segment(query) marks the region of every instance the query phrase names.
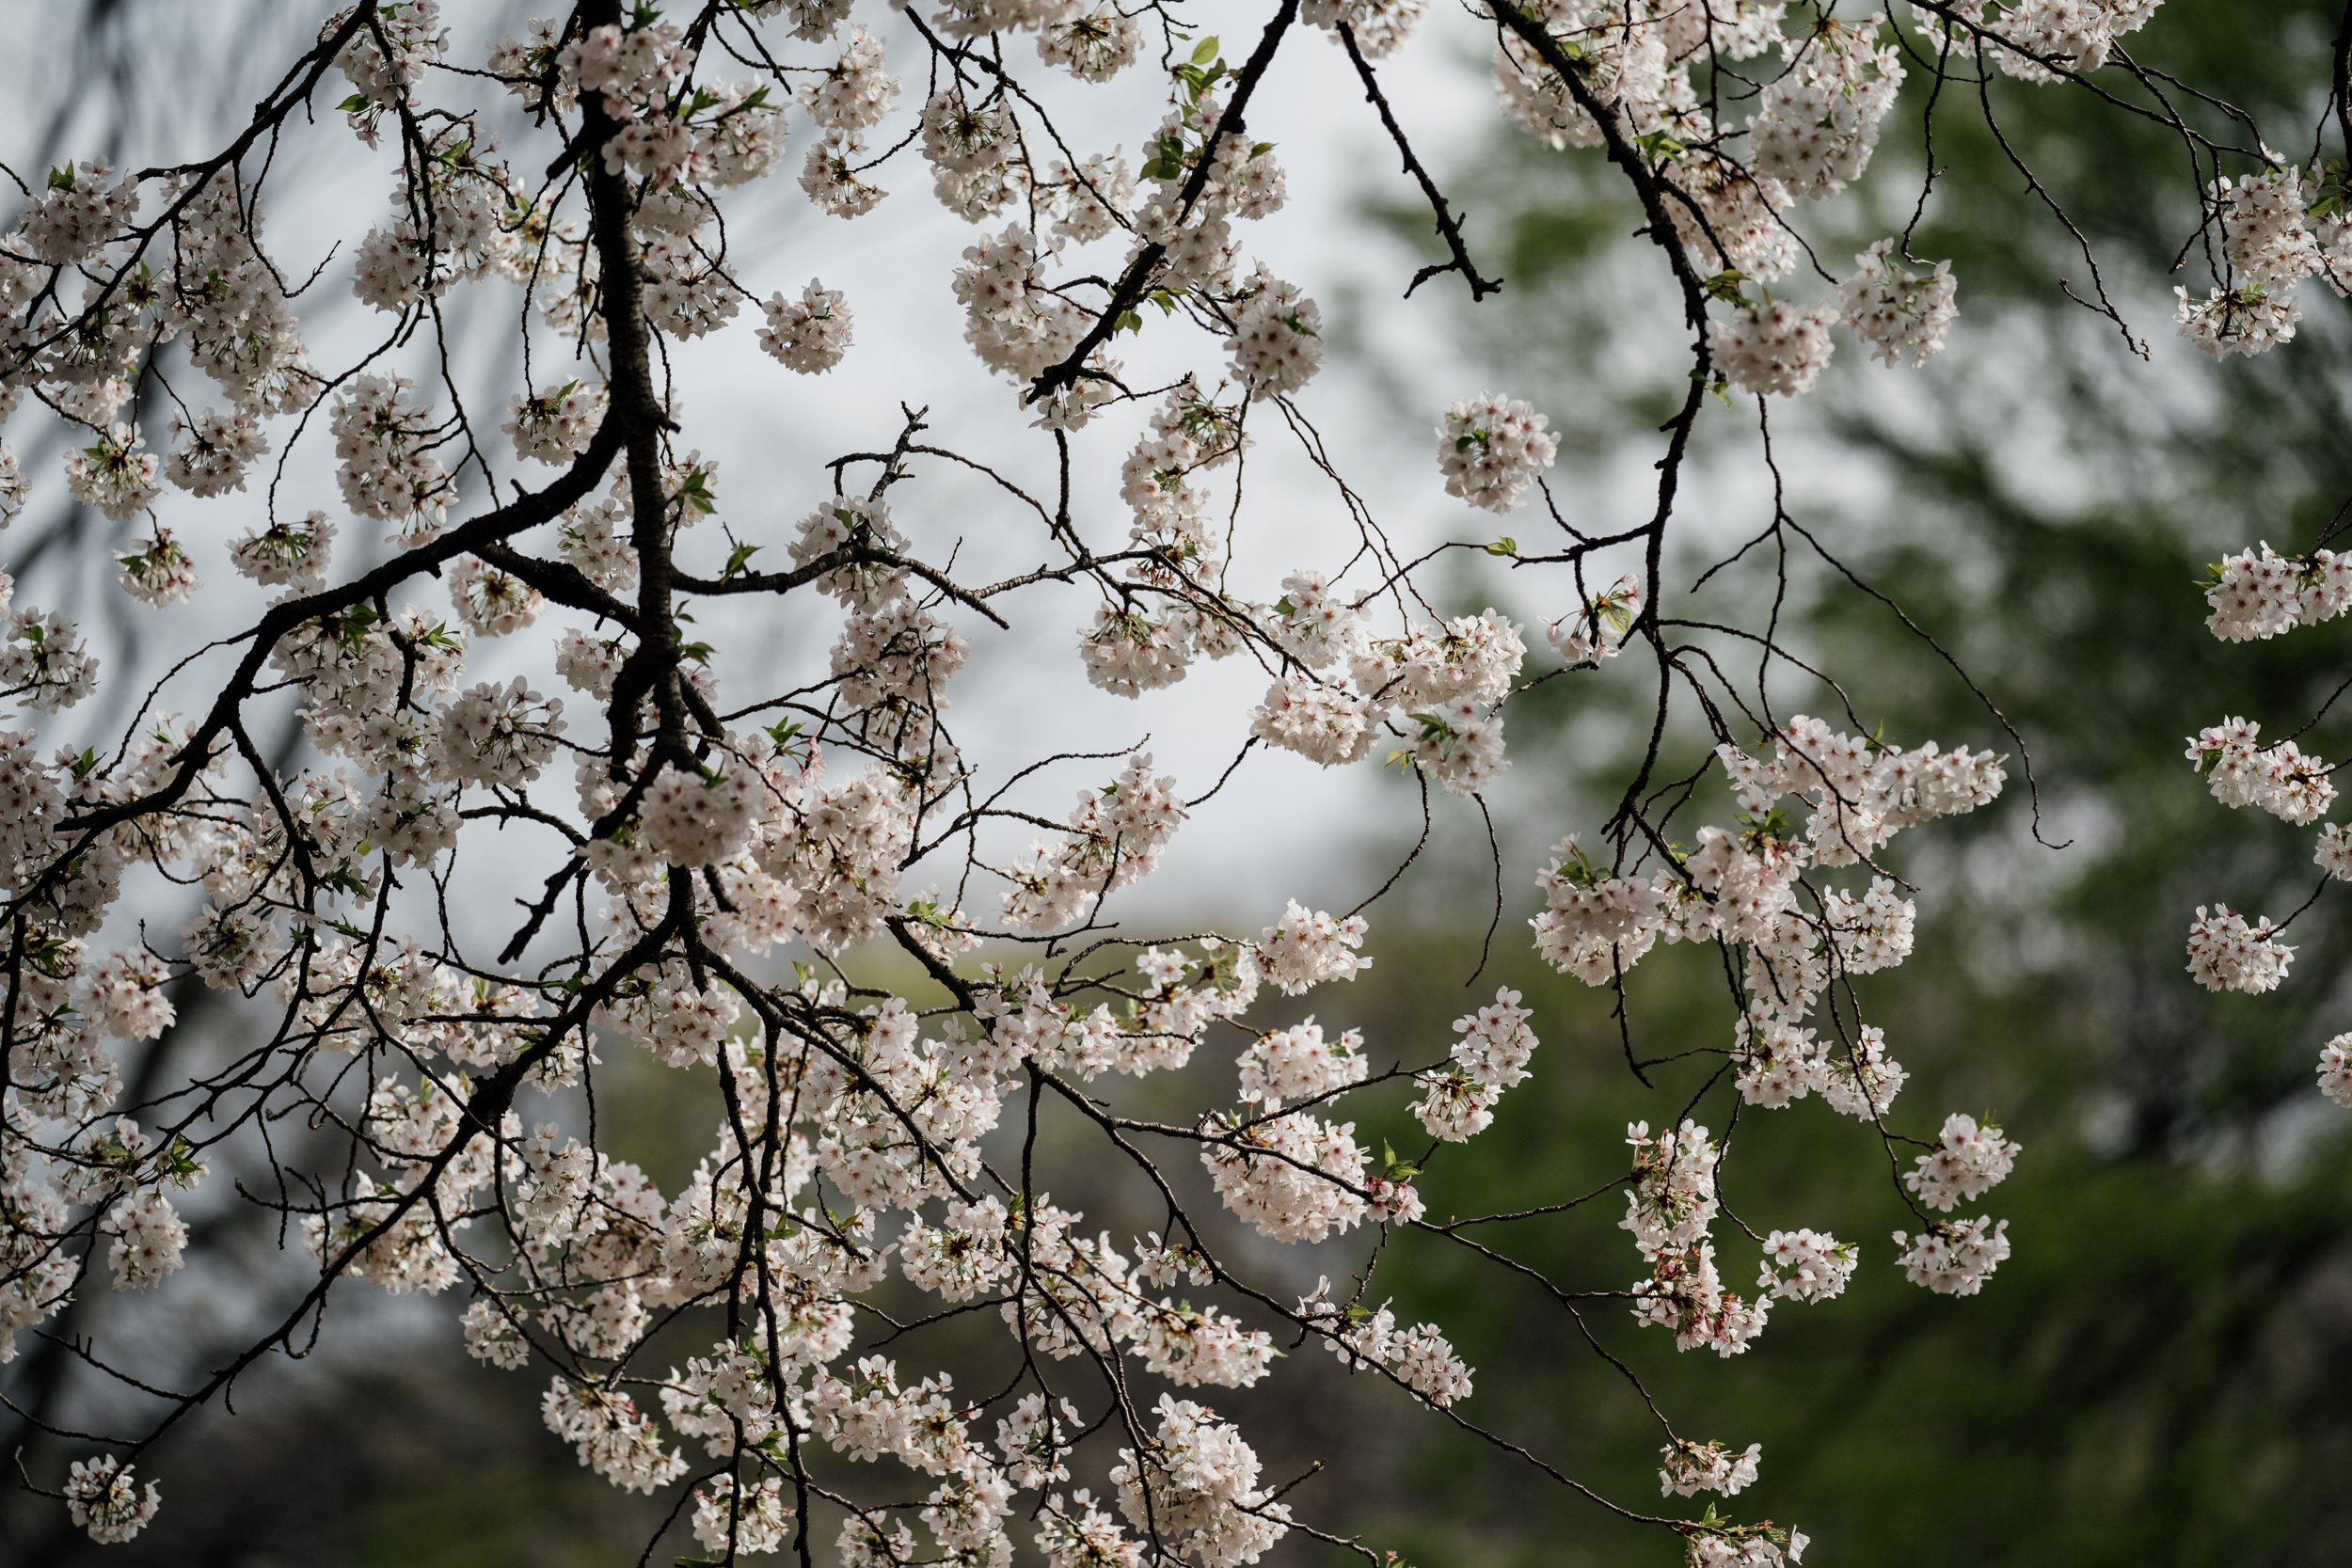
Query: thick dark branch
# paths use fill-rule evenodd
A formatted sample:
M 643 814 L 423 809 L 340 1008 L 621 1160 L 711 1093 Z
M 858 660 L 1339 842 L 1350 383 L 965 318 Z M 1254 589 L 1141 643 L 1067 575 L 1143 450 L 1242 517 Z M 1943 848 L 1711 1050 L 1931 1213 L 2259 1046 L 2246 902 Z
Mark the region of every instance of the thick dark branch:
M 638 559 L 638 643 L 615 678 L 610 707 L 611 765 L 617 778 L 628 766 L 640 734 L 638 706 L 648 694 L 655 703 L 660 748 L 684 756 L 684 705 L 678 693 L 680 644 L 673 615 L 670 505 L 663 489 L 661 435 L 669 420 L 652 378 L 651 339 L 644 309 L 641 276 L 630 232 L 634 204 L 628 181 L 607 162 L 604 148 L 620 130 L 596 93 L 582 97 L 583 146 L 593 244 L 599 262 L 598 302 L 610 351 L 611 420 L 619 429 L 628 460 L 632 537 Z M 623 24 L 620 0 L 585 0 L 577 13 L 583 30 Z
M 467 554 L 479 554 L 516 532 L 552 520 L 594 490 L 620 447 L 616 423 L 609 417 L 571 467 L 549 484 L 416 546 L 345 583 L 277 604 L 244 638 L 250 645 L 202 721 L 176 754 L 174 775 L 159 789 L 128 800 L 103 804 L 65 823 L 66 830 L 82 835 L 82 846 L 109 827 L 169 807 L 182 798 L 212 758 L 214 744 L 227 732 L 240 706 L 253 695 L 256 680 L 279 640 L 307 622 L 366 605 L 405 580 Z M 37 895 L 41 882 L 19 891 L 20 903 Z M 70 863 L 69 855 L 58 857 L 52 873 Z

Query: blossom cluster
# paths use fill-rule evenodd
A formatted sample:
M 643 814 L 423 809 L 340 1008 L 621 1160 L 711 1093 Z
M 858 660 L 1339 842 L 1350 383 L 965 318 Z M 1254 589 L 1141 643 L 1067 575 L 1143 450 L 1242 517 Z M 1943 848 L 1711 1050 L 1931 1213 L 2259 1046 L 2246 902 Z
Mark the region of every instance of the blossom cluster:
M 2233 180 L 2218 175 L 2205 193 L 2207 213 L 2219 237 L 2224 264 L 2222 280 L 2199 300 L 2184 285 L 2175 288 L 2179 331 L 2204 353 L 2218 357 L 2261 354 L 2295 339 L 2301 320 L 2301 302 L 2294 288 L 2307 277 L 2322 277 L 2340 298 L 2352 293 L 2352 230 L 2344 221 L 2341 203 L 2322 199 L 2329 178 L 2322 167 L 2300 168 L 2265 148 L 2261 171 Z
M 1541 31 L 1506 28 L 1494 55 L 1494 87 L 1506 116 L 1554 148 L 1633 144 L 1649 151 L 1657 202 L 1692 270 L 1725 309 L 1707 324 L 1711 366 L 1727 383 L 1750 394 L 1793 396 L 1811 390 L 1833 357 L 1832 325 L 1842 322 L 1887 362 L 1921 363 L 1940 349 L 1956 312 L 1948 263 L 1917 275 L 1894 258 L 1895 240 L 1881 240 L 1858 258 L 1835 304 L 1805 305 L 1770 293 L 1796 271 L 1802 251 L 1787 218 L 1795 204 L 1835 198 L 1866 173 L 1906 74 L 1902 50 L 1878 17 L 1851 21 L 1825 14 L 1802 31 L 1783 30 L 1789 8 L 1774 0 L 1694 8 L 1626 0 L 1556 0 L 1530 10 Z M 1720 102 L 1693 85 L 1722 62 L 1744 62 L 1778 50 L 1782 69 L 1768 74 L 1743 126 L 1724 119 Z M 2016 11 L 1982 21 L 1991 37 L 2001 37 Z M 1581 92 L 1561 71 L 1572 60 Z

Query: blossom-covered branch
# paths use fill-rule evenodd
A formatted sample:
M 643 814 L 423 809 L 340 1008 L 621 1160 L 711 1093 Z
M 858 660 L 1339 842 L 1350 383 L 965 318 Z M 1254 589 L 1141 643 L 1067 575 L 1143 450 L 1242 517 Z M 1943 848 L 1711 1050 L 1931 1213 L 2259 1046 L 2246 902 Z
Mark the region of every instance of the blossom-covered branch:
M 123 592 L 183 634 L 185 658 L 145 692 L 108 688 L 114 745 L 62 750 L 45 728 L 100 686 L 81 630 L 0 581 L 0 1359 L 50 1334 L 77 1291 L 170 1290 L 197 1204 L 251 1207 L 308 1251 L 264 1331 L 195 1385 L 37 1484 L 99 1542 L 129 1539 L 157 1516 L 167 1434 L 274 1350 L 295 1348 L 332 1291 L 463 1296 L 451 1319 L 488 1365 L 539 1378 L 546 1424 L 614 1485 L 663 1495 L 709 1558 L 1056 1567 L 1252 1563 L 1294 1531 L 1383 1560 L 1343 1505 L 1266 1475 L 1248 1433 L 1203 1394 L 1277 1376 L 1280 1347 L 1313 1343 L 1596 1505 L 1669 1531 L 1694 1564 L 1795 1561 L 1805 1538 L 1785 1524 L 1608 1498 L 1477 1412 L 1447 1325 L 1401 1319 L 1390 1237 L 1450 1250 L 1554 1307 L 1607 1355 L 1596 1312 L 1624 1313 L 1681 1349 L 1742 1354 L 1777 1305 L 1836 1297 L 1869 1250 L 1791 1220 L 1759 1234 L 1722 1204 L 1733 1117 L 1811 1098 L 1852 1123 L 1855 1166 L 1883 1180 L 1893 1261 L 1914 1283 L 1974 1295 L 2010 1252 L 2004 1222 L 1974 1212 L 2020 1150 L 1962 1113 L 1899 1117 L 1899 1042 L 1866 1017 L 1852 982 L 1913 952 L 1915 896 L 1886 852 L 1897 833 L 1991 805 L 2010 778 L 1993 747 L 1782 710 L 1844 700 L 1776 618 L 1720 620 L 1703 591 L 1766 541 L 1846 572 L 1778 499 L 1768 531 L 1677 593 L 1667 574 L 1705 553 L 1683 521 L 1691 446 L 1735 394 L 1805 392 L 1844 331 L 1889 368 L 1934 356 L 1957 320 L 1949 268 L 1889 235 L 1832 277 L 1812 256 L 1805 205 L 1861 182 L 1905 78 L 2051 88 L 2182 126 L 2218 285 L 2180 321 L 2215 354 L 2253 353 L 2294 336 L 2292 285 L 2352 280 L 2336 167 L 2207 138 L 2122 42 L 2155 0 L 1953 0 L 1907 11 L 1782 0 L 1492 0 L 1475 8 L 1508 119 L 1555 148 L 1599 150 L 1670 284 L 1689 389 L 1661 431 L 1654 499 L 1587 531 L 1552 499 L 1559 434 L 1502 393 L 1413 412 L 1448 497 L 1441 538 L 1403 545 L 1336 472 L 1309 385 L 1325 365 L 1324 309 L 1249 244 L 1287 202 L 1281 154 L 1245 113 L 1300 50 L 1342 50 L 1474 302 L 1498 287 L 1383 84 L 1421 0 L 1279 0 L 1237 64 L 1173 0 L 585 0 L 473 61 L 454 58 L 433 0 L 368 0 L 335 15 L 225 147 L 170 168 L 50 170 L 0 244 L 0 414 L 81 432 L 58 479 L 76 503 L 142 530 L 117 570 Z M 1393 1051 L 1345 1019 L 1347 983 L 1372 962 L 1370 924 L 1403 865 L 1350 867 L 1363 897 L 1336 912 L 1292 901 L 1234 929 L 1135 935 L 1129 891 L 1258 752 L 1415 777 L 1424 837 L 1510 766 L 1505 720 L 1537 689 L 1630 657 L 1655 673 L 1646 747 L 1597 823 L 1519 871 L 1543 895 L 1534 947 L 1555 971 L 1612 993 L 1629 1067 L 1646 1083 L 1626 976 L 1661 943 L 1721 958 L 1725 1037 L 1675 1047 L 1717 1059 L 1700 1098 L 1628 1131 L 1623 1176 L 1597 1195 L 1536 1191 L 1509 1214 L 1432 1219 L 1422 1193 L 1542 1069 L 1527 998 L 1509 989 Z M 899 301 L 861 295 L 820 237 L 781 267 L 731 246 L 726 218 L 781 205 L 886 224 L 890 180 L 922 178 L 977 233 L 941 271 L 1010 433 L 984 451 L 942 444 L 918 386 L 786 510 L 730 491 L 676 367 L 692 340 L 739 332 L 774 359 L 780 386 L 825 374 Z M 1146 704 L 1207 661 L 1248 660 L 1263 694 L 1226 720 L 1224 774 L 1160 774 L 1139 749 L 1054 751 L 993 772 L 958 744 L 948 697 L 978 638 L 1023 635 L 1066 649 L 1063 669 Z M 390 172 L 391 199 L 327 276 L 379 316 L 367 348 L 332 367 L 306 348 L 303 307 L 262 230 L 262 174 L 279 138 L 353 135 Z M 1267 580 L 1234 564 L 1246 454 L 1279 442 L 1334 478 L 1355 526 L 1347 552 Z M 640 1052 L 692 1085 L 707 1152 L 676 1191 L 611 1153 L 612 1054 Z M 2352 604 L 2341 562 L 2234 557 L 2215 588 L 2217 630 L 2264 636 Z M 2303 822 L 2327 809 L 2327 769 L 2234 720 L 2194 744 L 2231 803 Z M 497 431 L 469 410 L 443 303 L 457 290 L 507 296 L 524 374 Z M 1621 1194 L 1631 1249 L 1600 1272 L 1552 1273 L 1498 1236 Z M 1760 1456 L 1659 1416 L 1661 1496 L 1731 1498 Z M 829 629 L 819 660 L 730 648 L 698 631 L 689 600 L 758 602 L 776 624 Z M 987 485 L 1031 565 L 988 577 L 931 498 L 951 478 Z M 190 981 L 237 1000 L 246 1034 L 219 1059 L 146 1056 Z M 2200 913 L 2201 977 L 2265 990 L 2286 967 L 2268 925 Z M 1445 614 L 1433 563 L 1481 559 L 1549 612 Z M 199 575 L 225 565 L 270 598 L 215 646 L 185 631 Z M 1096 91 L 1144 135 L 1142 161 L 1080 148 L 1069 105 Z M 956 1383 L 954 1330 L 977 1317 L 1002 1331 L 987 1383 Z M 1139 1234 L 1054 1201 L 1082 1184 L 1161 1217 Z M 296 449 L 332 464 L 333 504 L 295 514 Z M 0 525 L 40 481 L 0 446 Z M 1474 513 L 1540 515 L 1545 541 L 1489 538 Z M 1317 995 L 1318 1015 L 1277 1026 L 1266 993 Z M 256 739 L 270 716 L 299 718 L 293 760 Z M 1119 455 L 1116 503 L 1073 453 Z M 805 131 L 796 198 L 778 193 L 789 136 Z M 199 898 L 175 932 L 136 913 Z M 2331 874 L 2352 867 L 2332 827 L 2319 847 Z

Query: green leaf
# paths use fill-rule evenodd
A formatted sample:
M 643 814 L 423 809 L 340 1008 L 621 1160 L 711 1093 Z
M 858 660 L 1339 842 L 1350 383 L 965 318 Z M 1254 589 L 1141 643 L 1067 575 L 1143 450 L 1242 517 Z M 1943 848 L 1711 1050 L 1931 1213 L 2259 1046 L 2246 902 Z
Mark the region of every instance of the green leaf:
M 1486 553 L 1500 558 L 1516 558 L 1518 551 L 1515 537 L 1503 536 L 1497 540 L 1489 543 L 1484 546 Z
M 1205 66 L 1217 58 L 1220 46 L 1218 38 L 1214 34 L 1202 39 L 1195 47 L 1190 59 L 1196 64 Z
M 345 114 L 358 114 L 366 112 L 373 106 L 372 102 L 366 95 L 359 93 L 353 93 L 341 102 L 337 106 L 339 111 Z

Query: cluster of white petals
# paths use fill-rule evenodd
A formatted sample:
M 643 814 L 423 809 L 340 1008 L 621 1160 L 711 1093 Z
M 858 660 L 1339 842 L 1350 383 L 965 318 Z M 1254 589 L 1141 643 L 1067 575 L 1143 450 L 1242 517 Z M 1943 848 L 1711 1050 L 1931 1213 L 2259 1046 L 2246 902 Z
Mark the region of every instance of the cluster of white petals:
M 2233 716 L 2189 738 L 2185 756 L 2206 776 L 2213 797 L 2233 809 L 2253 804 L 2289 823 L 2304 826 L 2325 815 L 2335 799 L 2331 767 L 2290 739 L 2261 745 L 2259 723 Z
M 1892 1238 L 1899 1251 L 1898 1260 L 1912 1282 L 1941 1294 L 1976 1295 L 2010 1251 L 2006 1220 L 1996 1222 L 1981 1217 L 1974 1220 L 1933 1221 L 1915 1238 L 1897 1230 Z
M 1708 325 L 1708 351 L 1716 366 L 1732 385 L 1753 394 L 1796 395 L 1810 390 L 1829 363 L 1834 345 L 1828 330 L 1838 313 L 1827 306 L 1800 309 L 1778 300 L 1740 307 L 1727 316 L 1711 319 Z
M 1841 320 L 1870 345 L 1874 354 L 1889 365 L 1904 361 L 1916 365 L 1939 353 L 1957 316 L 1956 285 L 1947 261 L 1924 274 L 1912 271 L 1893 257 L 1895 241 L 1884 238 L 1855 258 L 1855 270 L 1840 284 Z
M 135 1481 L 132 1468 L 120 1466 L 111 1454 L 73 1463 L 64 1490 L 72 1522 L 101 1545 L 132 1541 L 154 1517 L 160 1506 L 159 1487 L 151 1480 L 142 1487 Z
M 1522 503 L 1522 491 L 1555 461 L 1559 438 L 1549 431 L 1547 419 L 1523 401 L 1490 392 L 1454 404 L 1438 429 L 1438 456 L 1447 492 L 1488 512 L 1505 512 Z
M 2266 917 L 2251 923 L 2224 904 L 2212 907 L 2199 906 L 2187 940 L 2188 973 L 2206 989 L 2260 994 L 2276 989 L 2285 977 L 2296 949 L 2279 938 L 2278 929 Z
M 841 292 L 826 289 L 813 278 L 796 302 L 779 293 L 771 297 L 765 309 L 767 323 L 758 335 L 762 347 L 789 369 L 803 373 L 819 373 L 838 364 L 851 344 L 853 316 Z
M 1703 1445 L 1678 1439 L 1661 1450 L 1664 1461 L 1660 1471 L 1661 1495 L 1691 1496 L 1703 1491 L 1715 1492 L 1726 1497 L 1735 1495 L 1756 1481 L 1760 1459 L 1760 1444 L 1751 1444 L 1744 1451 L 1734 1453 L 1714 1441 Z
M 2012 1168 L 2021 1146 L 2005 1140 L 1998 1126 L 1979 1126 L 1975 1117 L 1957 1112 L 1947 1118 L 1936 1145 L 1917 1159 L 1914 1170 L 1905 1174 L 1905 1183 L 1928 1207 L 1947 1212 L 1963 1201 L 1973 1201 L 2005 1178 Z
M 2258 547 L 2230 555 L 2215 567 L 2205 594 L 2210 611 L 2206 625 L 2216 637 L 2230 641 L 2271 639 L 2299 626 L 2324 623 L 2352 609 L 2352 558 L 2321 547 L 2303 558 L 2280 557 L 2265 542 Z

